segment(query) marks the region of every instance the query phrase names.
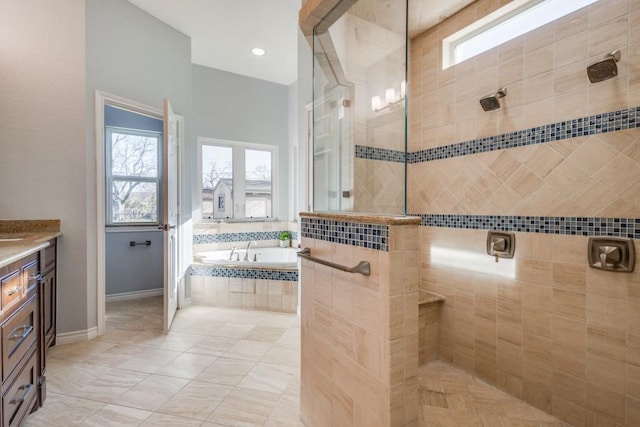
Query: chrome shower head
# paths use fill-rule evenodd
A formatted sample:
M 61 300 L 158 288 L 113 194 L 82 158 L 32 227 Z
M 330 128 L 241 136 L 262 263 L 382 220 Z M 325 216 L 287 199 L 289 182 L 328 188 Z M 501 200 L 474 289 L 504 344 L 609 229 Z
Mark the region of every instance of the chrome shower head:
M 487 96 L 480 99 L 480 104 L 484 111 L 492 111 L 500 108 L 500 104 L 499 99 L 507 95 L 507 88 L 502 88 L 497 91 L 493 94 Z
M 592 64 L 587 67 L 587 74 L 591 83 L 597 83 L 614 77 L 618 75 L 617 63 L 620 59 L 621 55 L 619 50 L 616 50 L 606 55 L 604 60 Z

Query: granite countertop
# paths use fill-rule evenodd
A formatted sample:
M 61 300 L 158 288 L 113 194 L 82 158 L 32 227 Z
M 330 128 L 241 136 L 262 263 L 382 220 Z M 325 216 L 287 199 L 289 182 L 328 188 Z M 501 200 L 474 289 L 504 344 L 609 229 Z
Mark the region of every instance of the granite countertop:
M 17 220 L 4 221 L 0 220 L 0 268 L 5 266 L 49 246 L 48 241 L 61 235 L 59 220 L 37 220 L 15 221 Z
M 366 223 L 388 225 L 402 225 L 421 224 L 421 217 L 381 214 L 375 214 L 335 211 L 333 212 L 300 212 L 300 217 L 334 220 L 338 221 Z

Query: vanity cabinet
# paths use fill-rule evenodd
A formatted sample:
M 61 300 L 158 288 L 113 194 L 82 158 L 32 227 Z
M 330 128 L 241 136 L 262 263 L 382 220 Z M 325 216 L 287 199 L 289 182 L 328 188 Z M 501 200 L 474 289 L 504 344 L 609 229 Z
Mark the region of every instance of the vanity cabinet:
M 0 352 L 2 356 L 0 370 L 1 379 L 0 392 L 0 427 L 9 427 L 20 426 L 28 414 L 32 412 L 42 405 L 46 396 L 46 350 L 55 343 L 56 327 L 56 239 L 52 239 L 47 247 L 0 268 Z
M 0 369 L 2 380 L 0 391 L 1 396 L 0 415 L 2 427 L 19 426 L 27 415 L 38 407 L 39 399 L 40 321 L 39 276 L 39 253 L 33 253 L 0 269 L 0 283 L 2 295 L 0 303 L 0 352 L 2 356 Z

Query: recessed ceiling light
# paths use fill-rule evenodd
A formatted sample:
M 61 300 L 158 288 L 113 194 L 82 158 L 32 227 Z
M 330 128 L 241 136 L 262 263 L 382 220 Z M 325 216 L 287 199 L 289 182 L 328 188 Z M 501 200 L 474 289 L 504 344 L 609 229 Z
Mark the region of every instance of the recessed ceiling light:
M 250 51 L 255 55 L 258 56 L 262 56 L 264 55 L 266 51 L 264 49 L 260 48 L 254 48 Z

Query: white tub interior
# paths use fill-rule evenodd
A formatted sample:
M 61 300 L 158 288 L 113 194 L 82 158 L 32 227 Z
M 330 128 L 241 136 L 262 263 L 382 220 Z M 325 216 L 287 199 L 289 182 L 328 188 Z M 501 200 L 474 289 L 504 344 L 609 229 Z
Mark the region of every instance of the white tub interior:
M 293 268 L 297 268 L 297 257 L 295 248 L 286 248 L 268 247 L 262 248 L 258 247 L 249 249 L 249 261 L 244 261 L 246 249 L 240 249 L 235 251 L 231 258 L 231 250 L 227 250 L 199 252 L 194 255 L 195 261 L 207 264 L 230 265 L 238 265 L 258 267 L 259 266 L 271 266 L 283 268 L 288 267 Z

